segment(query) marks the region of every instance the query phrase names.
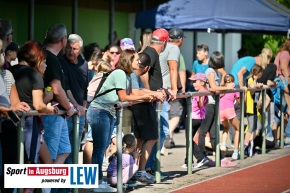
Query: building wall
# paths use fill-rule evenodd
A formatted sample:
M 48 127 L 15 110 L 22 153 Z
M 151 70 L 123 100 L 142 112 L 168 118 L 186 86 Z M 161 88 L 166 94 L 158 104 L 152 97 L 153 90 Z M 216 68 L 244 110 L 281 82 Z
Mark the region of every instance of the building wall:
M 105 10 L 100 10 L 85 8 L 78 8 L 78 34 L 82 37 L 84 41 L 84 46 L 92 42 L 96 42 L 103 48 L 108 44 L 109 40 L 108 36 L 109 32 L 109 11 Z M 65 24 L 68 30 L 68 34 L 72 33 L 71 32 L 72 24 L 72 10 L 70 7 L 46 5 L 39 5 L 35 4 L 35 26 L 34 39 L 42 42 L 44 38 L 47 28 L 53 24 L 57 23 L 61 23 Z M 11 20 L 13 26 L 14 32 L 13 40 L 21 45 L 25 43 L 28 39 L 28 3 L 14 3 L 0 2 L 0 18 L 7 19 Z M 117 31 L 118 37 L 120 39 L 128 36 L 128 26 L 129 22 L 128 17 L 128 13 L 124 12 L 115 12 L 115 31 Z

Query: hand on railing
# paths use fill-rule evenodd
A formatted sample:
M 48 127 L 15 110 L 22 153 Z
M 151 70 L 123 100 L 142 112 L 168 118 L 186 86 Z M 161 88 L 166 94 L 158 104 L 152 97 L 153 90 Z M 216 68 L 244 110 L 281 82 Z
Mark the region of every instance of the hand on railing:
M 26 112 L 30 111 L 30 107 L 27 103 L 23 102 L 20 102 L 16 103 L 17 104 L 11 106 L 11 108 L 10 106 L 11 110 L 16 111 L 22 111 Z
M 78 112 L 78 116 L 85 116 L 86 108 L 80 105 L 77 105 L 76 109 Z
M 74 108 L 72 104 L 70 102 L 70 109 L 66 111 L 66 117 L 71 117 L 74 113 Z
M 244 89 L 245 94 L 246 93 L 248 89 L 246 86 L 244 86 L 240 89 Z
M 146 94 L 142 96 L 141 100 L 144 100 L 146 102 L 152 102 L 152 101 L 154 98 L 154 94 L 149 93 L 151 94 Z
M 155 92 L 155 98 L 159 101 L 163 103 L 166 97 L 166 94 L 164 92 L 157 90 L 159 91 Z
M 50 103 L 48 103 L 46 107 L 48 109 L 49 113 L 47 114 L 52 114 L 53 113 L 57 114 L 59 110 L 57 106 L 59 104 L 57 103 L 53 105 Z

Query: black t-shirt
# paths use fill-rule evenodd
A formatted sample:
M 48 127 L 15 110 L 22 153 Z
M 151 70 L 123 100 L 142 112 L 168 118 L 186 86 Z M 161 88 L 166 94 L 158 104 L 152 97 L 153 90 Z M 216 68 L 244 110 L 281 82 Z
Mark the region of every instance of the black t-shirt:
M 39 72 L 38 72 L 34 69 L 30 67 L 24 67 L 22 66 L 22 68 L 18 70 L 18 72 L 14 74 L 15 82 L 17 89 L 20 101 L 25 102 L 33 109 L 34 109 L 33 104 L 32 90 L 44 89 L 44 83 L 43 78 Z M 22 65 L 17 65 L 20 67 Z
M 70 62 L 64 54 L 60 58 L 59 56 L 59 61 L 61 65 L 65 75 L 69 91 L 70 89 L 71 91 L 73 96 L 76 101 L 79 105 L 83 105 L 83 101 L 85 100 L 86 102 L 87 98 L 88 77 L 88 65 L 87 61 L 86 61 L 79 56 L 78 59 L 78 64 L 74 64 Z
M 145 53 L 149 55 L 151 60 L 150 66 L 150 70 L 148 71 L 149 77 L 149 85 L 151 90 L 155 91 L 163 87 L 162 75 L 161 70 L 159 58 L 159 56 L 155 49 L 148 46 L 144 49 L 143 53 Z
M 54 55 L 54 54 L 47 50 L 46 52 L 47 54 L 46 62 L 47 66 L 46 70 L 44 74 L 44 81 L 45 87 L 48 86 L 50 86 L 50 82 L 56 79 L 60 81 L 63 89 L 66 91 L 67 89 L 66 83 L 64 75 L 64 72 L 59 61 L 58 60 L 57 56 Z
M 262 83 L 266 85 L 268 80 L 274 81 L 275 77 L 276 79 L 276 74 L 277 66 L 273 63 L 271 63 L 267 65 L 262 74 L 262 77 L 261 78 L 257 80 L 257 82 Z M 266 92 L 271 99 L 272 102 L 273 100 L 272 93 L 270 89 L 269 88 Z

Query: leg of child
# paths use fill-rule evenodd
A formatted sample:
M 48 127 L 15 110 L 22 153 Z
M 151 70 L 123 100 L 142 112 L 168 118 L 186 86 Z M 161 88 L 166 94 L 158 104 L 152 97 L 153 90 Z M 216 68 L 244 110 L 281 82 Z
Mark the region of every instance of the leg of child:
M 132 164 L 126 167 L 122 170 L 122 183 L 127 183 L 133 175 L 137 172 L 138 168 L 138 165 L 134 164 Z M 117 176 L 113 176 L 108 179 L 109 184 L 113 185 L 117 185 Z
M 93 142 L 91 141 L 87 141 L 87 142 L 84 147 L 83 156 L 83 164 L 91 164 L 92 157 L 93 147 Z
M 234 117 L 234 118 L 230 120 L 231 125 L 233 126 L 236 132 L 235 131 L 234 144 L 234 150 L 237 150 L 238 152 L 239 142 L 239 121 L 237 117 Z
M 244 146 L 246 148 L 248 146 L 249 142 L 250 141 L 252 137 L 252 133 L 254 129 L 254 115 L 250 114 L 247 115 L 248 126 L 248 130 L 246 134 L 245 133 Z
M 229 125 L 228 120 L 223 120 L 222 123 L 224 128 L 223 130 L 221 142 L 221 146 L 220 148 L 223 153 L 226 153 L 226 143 L 228 135 Z

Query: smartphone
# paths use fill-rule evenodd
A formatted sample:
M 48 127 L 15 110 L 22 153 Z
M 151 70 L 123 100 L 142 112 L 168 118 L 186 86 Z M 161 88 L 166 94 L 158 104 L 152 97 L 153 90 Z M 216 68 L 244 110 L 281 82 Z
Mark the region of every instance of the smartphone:
M 59 105 L 59 103 L 55 103 L 50 106 L 55 107 Z
M 17 114 L 13 111 L 8 111 L 8 115 L 12 122 L 16 125 L 19 123 L 20 119 Z

